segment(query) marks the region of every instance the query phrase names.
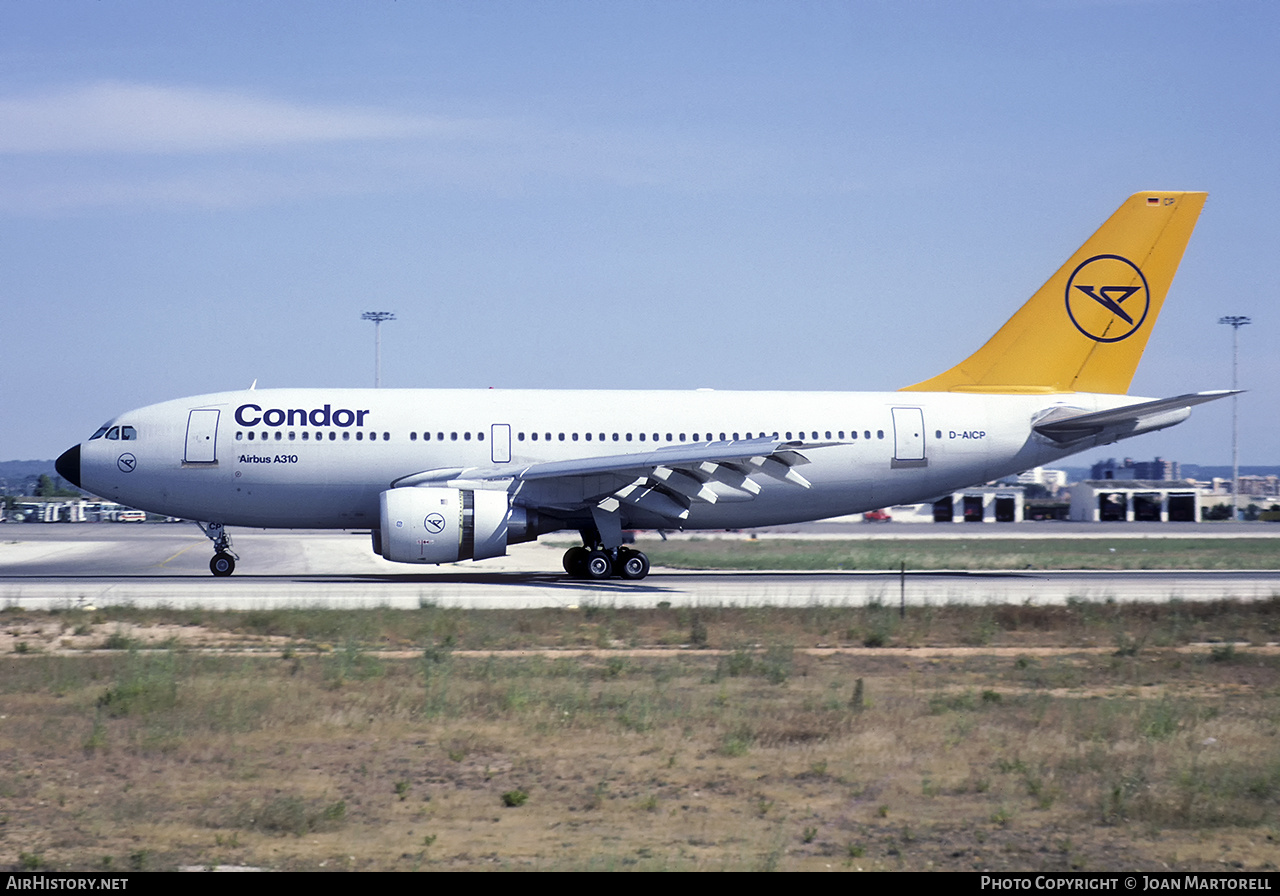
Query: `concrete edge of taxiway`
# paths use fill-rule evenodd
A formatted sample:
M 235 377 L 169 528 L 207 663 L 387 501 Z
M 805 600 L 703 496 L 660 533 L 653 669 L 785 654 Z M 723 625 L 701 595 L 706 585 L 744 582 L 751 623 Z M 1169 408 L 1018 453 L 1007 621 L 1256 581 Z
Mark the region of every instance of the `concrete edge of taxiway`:
M 1280 597 L 1280 573 L 1093 573 L 1047 572 L 1004 574 L 839 574 L 658 574 L 636 583 L 592 583 L 515 574 L 435 581 L 429 576 L 342 578 L 327 576 L 244 577 L 239 580 L 185 577 L 98 580 L 86 578 L 63 580 L 32 579 L 0 581 L 0 606 L 49 610 L 110 606 L 164 607 L 245 610 L 290 607 L 419 609 L 423 607 L 497 609 L 604 607 L 631 608 L 737 606 L 805 607 L 830 606 L 1062 605 L 1069 603 L 1149 603 L 1222 600 L 1255 601 Z

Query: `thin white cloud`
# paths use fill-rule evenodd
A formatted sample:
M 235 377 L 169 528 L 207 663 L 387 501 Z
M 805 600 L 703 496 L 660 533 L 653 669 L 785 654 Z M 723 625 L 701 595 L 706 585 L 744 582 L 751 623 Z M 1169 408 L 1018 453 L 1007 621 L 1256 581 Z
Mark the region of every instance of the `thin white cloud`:
M 463 123 L 368 109 L 298 104 L 225 91 L 116 82 L 98 83 L 19 97 L 0 98 L 0 153 L 134 153 L 169 154 L 261 149 L 290 145 L 460 135 L 467 130 Z
M 220 208 L 275 204 L 313 196 L 402 193 L 408 190 L 444 189 L 515 195 L 548 182 L 596 183 L 699 191 L 760 180 L 784 182 L 795 178 L 795 166 L 780 163 L 778 155 L 767 147 L 655 127 L 622 129 L 565 124 L 541 118 L 447 117 L 317 103 L 295 103 L 229 91 L 111 81 L 0 98 L 0 157 L 7 157 L 6 177 L 0 179 L 0 213 L 57 214 L 75 209 L 130 206 Z

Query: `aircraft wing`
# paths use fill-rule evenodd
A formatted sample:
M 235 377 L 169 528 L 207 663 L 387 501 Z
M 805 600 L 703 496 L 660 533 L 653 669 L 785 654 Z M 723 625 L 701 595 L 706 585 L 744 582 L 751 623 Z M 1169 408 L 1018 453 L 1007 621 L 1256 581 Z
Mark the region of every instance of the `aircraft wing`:
M 1093 437 L 1106 436 L 1100 441 L 1112 441 L 1122 437 L 1165 428 L 1188 418 L 1192 406 L 1238 394 L 1240 390 L 1218 390 L 1184 395 L 1136 404 L 1105 411 L 1089 413 L 1067 408 L 1058 408 L 1034 424 L 1032 428 L 1037 433 L 1058 443 L 1068 443 Z
M 798 449 L 819 447 L 829 443 L 807 443 L 768 438 L 670 445 L 643 452 L 599 456 L 518 466 L 512 464 L 479 468 L 454 468 L 425 471 L 396 480 L 391 486 L 400 487 L 461 482 L 514 482 L 513 497 L 521 504 L 546 510 L 568 512 L 592 509 L 614 512 L 625 503 L 675 521 L 687 518 L 691 502 L 745 501 L 753 499 L 769 480 L 809 489 L 812 485 L 794 468 L 810 462 Z

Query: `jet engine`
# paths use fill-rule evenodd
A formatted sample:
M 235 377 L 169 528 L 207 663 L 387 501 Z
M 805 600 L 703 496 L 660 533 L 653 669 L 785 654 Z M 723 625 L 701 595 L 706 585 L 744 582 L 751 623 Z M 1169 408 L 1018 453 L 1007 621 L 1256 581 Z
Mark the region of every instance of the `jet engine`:
M 533 514 L 519 507 L 513 507 L 505 490 L 468 489 L 444 487 L 405 487 L 383 491 L 380 496 L 380 531 L 373 533 L 374 550 L 386 559 L 397 562 L 438 564 L 470 559 L 478 560 L 505 555 L 508 544 L 531 540 L 538 535 L 529 519 Z

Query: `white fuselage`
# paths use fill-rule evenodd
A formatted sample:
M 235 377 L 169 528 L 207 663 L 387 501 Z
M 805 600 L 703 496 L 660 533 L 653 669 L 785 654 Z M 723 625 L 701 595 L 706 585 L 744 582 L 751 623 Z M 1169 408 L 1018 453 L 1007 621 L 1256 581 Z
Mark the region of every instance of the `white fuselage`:
M 511 469 L 513 502 L 542 507 L 566 506 L 615 487 L 617 476 L 522 484 L 517 474 L 531 464 L 648 452 L 660 447 L 773 436 L 800 443 L 808 463 L 798 469 L 811 488 L 779 481 L 753 495 L 723 488 L 720 501 L 692 503 L 682 529 L 737 528 L 817 519 L 924 500 L 1059 459 L 1094 443 L 1057 444 L 1032 433 L 1031 423 L 1045 411 L 1059 406 L 1094 412 L 1142 401 L 1128 396 L 1075 393 L 1011 395 L 903 392 L 852 393 L 458 390 L 280 389 L 217 393 L 161 403 L 118 416 L 103 428 L 136 437 L 97 437 L 80 445 L 81 485 L 102 497 L 155 513 L 240 526 L 298 528 L 361 528 L 378 526 L 380 493 L 407 477 L 427 471 L 450 471 L 445 478 L 466 479 L 468 470 Z M 624 509 L 624 528 L 672 527 L 670 522 L 633 508 Z

